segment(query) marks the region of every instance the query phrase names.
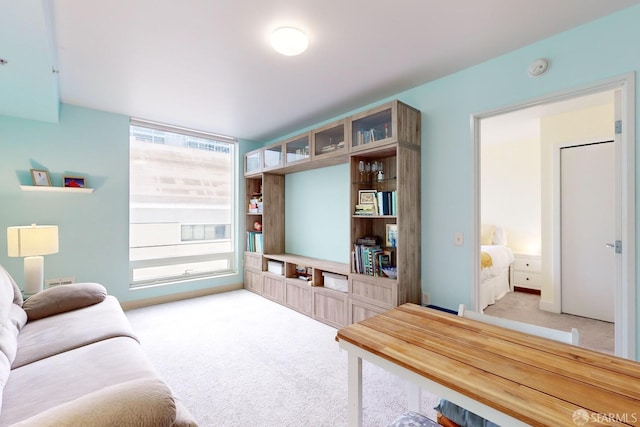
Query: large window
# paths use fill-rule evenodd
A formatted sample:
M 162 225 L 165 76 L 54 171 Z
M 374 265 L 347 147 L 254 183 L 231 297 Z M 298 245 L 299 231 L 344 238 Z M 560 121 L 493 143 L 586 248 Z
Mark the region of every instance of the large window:
M 132 119 L 130 129 L 130 287 L 172 282 L 236 272 L 233 236 L 233 198 L 235 183 L 234 161 L 235 139 Z

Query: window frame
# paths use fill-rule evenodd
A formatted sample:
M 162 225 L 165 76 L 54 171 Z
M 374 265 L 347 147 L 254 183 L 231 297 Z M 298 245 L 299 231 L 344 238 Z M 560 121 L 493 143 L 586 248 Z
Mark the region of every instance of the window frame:
M 139 260 L 131 260 L 131 251 L 132 247 L 130 238 L 128 243 L 129 279 L 129 289 L 133 290 L 146 287 L 188 282 L 194 280 L 219 277 L 237 274 L 238 270 L 236 231 L 238 226 L 237 209 L 235 201 L 235 196 L 238 187 L 237 164 L 239 147 L 237 138 L 211 133 L 135 118 L 130 118 L 129 129 L 129 138 L 131 138 L 131 128 L 135 126 L 155 130 L 206 139 L 218 142 L 229 144 L 232 151 L 230 161 L 231 165 L 230 176 L 231 183 L 230 204 L 230 215 L 231 221 L 229 228 L 229 239 L 200 240 L 186 241 L 180 240 L 176 245 L 208 243 L 214 242 L 219 243 L 230 243 L 230 252 L 178 256 L 169 258 L 158 258 Z M 183 275 L 174 275 L 142 280 L 133 280 L 136 269 L 167 266 L 207 261 L 226 260 L 230 268 L 216 271 L 198 272 L 189 273 L 187 269 Z M 131 218 L 131 193 L 129 193 L 129 236 L 131 236 L 131 229 L 132 225 Z M 207 225 L 186 221 L 180 224 L 181 234 L 183 225 Z M 131 143 L 129 143 L 129 167 L 131 170 Z M 185 149 L 194 148 L 189 144 Z M 129 177 L 129 184 L 131 187 L 131 177 Z

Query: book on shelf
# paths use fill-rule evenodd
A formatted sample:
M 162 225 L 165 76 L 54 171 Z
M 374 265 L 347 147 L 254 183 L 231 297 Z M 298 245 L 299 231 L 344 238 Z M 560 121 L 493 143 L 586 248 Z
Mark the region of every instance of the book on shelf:
M 263 253 L 263 237 L 261 231 L 247 231 L 246 242 L 246 247 L 248 252 Z
M 378 214 L 381 215 L 396 215 L 395 200 L 396 191 L 381 191 L 376 193 L 376 197 L 378 201 L 378 205 L 379 209 Z
M 377 211 L 376 206 L 375 204 L 357 204 L 355 208 L 355 212 L 354 213 L 355 215 L 372 216 L 377 215 Z
M 354 273 L 378 277 L 384 277 L 383 268 L 394 266 L 395 259 L 393 249 L 382 247 L 379 245 L 367 245 L 355 244 L 352 253 Z
M 377 236 L 363 236 L 365 237 L 358 238 L 355 242 L 359 245 L 369 245 L 374 246 L 380 243 L 381 238 Z
M 354 215 L 371 216 L 392 216 L 396 215 L 396 191 L 377 191 L 373 200 L 374 203 L 368 204 L 357 204 L 355 207 Z

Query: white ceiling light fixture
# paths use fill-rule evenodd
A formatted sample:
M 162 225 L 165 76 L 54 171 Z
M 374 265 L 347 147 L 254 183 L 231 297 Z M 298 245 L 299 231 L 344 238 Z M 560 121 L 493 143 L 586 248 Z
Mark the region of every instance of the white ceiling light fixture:
M 298 29 L 293 27 L 280 27 L 273 31 L 271 35 L 271 43 L 273 48 L 280 53 L 287 56 L 294 56 L 302 53 L 308 48 L 308 39 L 305 33 Z

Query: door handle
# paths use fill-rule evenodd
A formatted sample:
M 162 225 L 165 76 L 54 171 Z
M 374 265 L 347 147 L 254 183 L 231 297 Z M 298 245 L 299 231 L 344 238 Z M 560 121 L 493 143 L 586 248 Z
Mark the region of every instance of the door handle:
M 605 246 L 609 248 L 614 248 L 616 254 L 621 254 L 622 252 L 622 247 L 621 240 L 617 240 L 613 243 L 606 243 Z

